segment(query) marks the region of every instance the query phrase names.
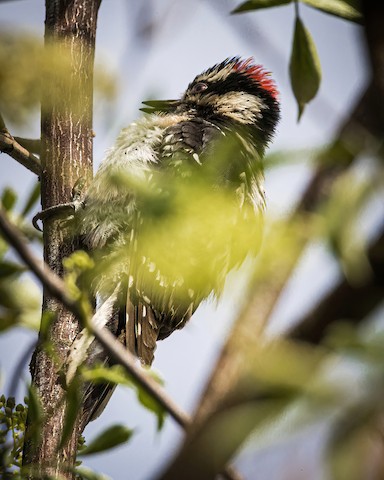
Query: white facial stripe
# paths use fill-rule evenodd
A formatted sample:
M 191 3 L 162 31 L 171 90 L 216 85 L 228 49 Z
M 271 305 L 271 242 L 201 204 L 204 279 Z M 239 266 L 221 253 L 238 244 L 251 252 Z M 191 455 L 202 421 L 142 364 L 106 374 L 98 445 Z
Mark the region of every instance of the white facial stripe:
M 261 111 L 266 108 L 266 106 L 262 99 L 254 95 L 243 92 L 229 92 L 223 95 L 213 94 L 204 95 L 197 99 L 196 99 L 200 105 L 212 105 L 216 112 L 243 124 L 252 123 L 261 116 Z M 193 101 L 193 97 L 189 98 Z

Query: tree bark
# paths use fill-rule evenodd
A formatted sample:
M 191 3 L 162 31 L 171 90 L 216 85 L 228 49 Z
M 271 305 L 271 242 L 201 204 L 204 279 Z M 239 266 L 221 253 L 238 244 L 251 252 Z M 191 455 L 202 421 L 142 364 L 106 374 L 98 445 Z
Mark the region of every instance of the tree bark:
M 41 157 L 42 173 L 41 177 L 42 209 L 71 201 L 72 190 L 79 177 L 88 182 L 92 175 L 92 158 L 93 68 L 97 15 L 101 0 L 46 0 L 45 47 L 56 58 L 52 65 L 57 65 L 57 58 L 64 60 L 58 69 L 53 66 L 42 80 Z M 75 477 L 68 469 L 74 466 L 80 429 L 76 422 L 71 436 L 62 449 L 58 450 L 66 412 L 65 391 L 59 370 L 79 329 L 78 320 L 44 289 L 43 314 L 53 312 L 55 317 L 48 335 L 54 354 L 48 354 L 41 342 L 35 352 L 31 365 L 32 381 L 41 403 L 43 413 L 39 442 L 33 434 L 35 420 L 30 413 L 27 423 L 23 465 L 29 469 L 28 478 L 42 478 L 47 475 L 70 479 Z M 77 248 L 69 230 L 58 219 L 50 218 L 44 222 L 44 260 L 59 277 L 63 275 L 62 260 Z

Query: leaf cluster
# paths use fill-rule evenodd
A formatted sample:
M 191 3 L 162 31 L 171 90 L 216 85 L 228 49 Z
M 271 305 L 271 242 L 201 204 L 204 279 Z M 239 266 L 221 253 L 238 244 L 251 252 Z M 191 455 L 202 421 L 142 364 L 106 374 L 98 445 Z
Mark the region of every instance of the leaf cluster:
M 80 113 L 83 106 L 81 89 L 75 88 L 76 74 L 72 66 L 73 57 L 77 55 L 76 51 L 63 43 L 57 42 L 43 46 L 40 39 L 31 34 L 6 32 L 0 34 L 0 63 L 2 67 L 0 74 L 0 102 L 2 115 L 13 124 L 24 124 L 30 119 L 31 113 L 35 112 L 40 105 L 42 94 L 51 95 L 51 99 L 56 108 L 71 109 L 74 114 Z M 95 89 L 100 99 L 112 100 L 116 92 L 116 82 L 101 65 L 95 71 Z M 41 90 L 42 80 L 53 88 L 51 92 Z M 62 93 L 66 91 L 66 96 Z
M 10 258 L 9 253 L 9 246 L 5 240 L 0 236 L 0 331 L 19 325 L 34 329 L 38 329 L 40 321 L 40 316 L 41 294 L 31 279 L 23 275 L 26 270 L 25 266 Z M 27 217 L 39 197 L 40 189 L 39 183 L 37 183 L 21 208 L 21 212 L 17 212 L 17 195 L 15 191 L 9 188 L 5 188 L 0 199 L 0 207 L 5 210 L 12 220 L 24 234 L 28 239 L 41 241 L 41 236 L 31 227 Z
M 14 397 L 6 397 L 2 394 L 0 397 L 0 473 L 3 478 L 10 478 L 21 479 L 20 474 L 25 428 L 27 413 L 27 407 L 21 403 L 16 405 Z
M 358 0 L 248 0 L 236 7 L 232 13 L 240 13 L 254 11 L 261 9 L 292 4 L 295 6 L 295 22 L 293 39 L 289 69 L 292 89 L 298 105 L 298 121 L 300 119 L 305 107 L 316 95 L 319 89 L 321 81 L 321 67 L 315 43 L 309 31 L 304 24 L 302 19 L 299 14 L 299 2 L 323 12 L 333 15 L 342 19 L 358 23 L 362 23 L 362 16 L 359 6 Z

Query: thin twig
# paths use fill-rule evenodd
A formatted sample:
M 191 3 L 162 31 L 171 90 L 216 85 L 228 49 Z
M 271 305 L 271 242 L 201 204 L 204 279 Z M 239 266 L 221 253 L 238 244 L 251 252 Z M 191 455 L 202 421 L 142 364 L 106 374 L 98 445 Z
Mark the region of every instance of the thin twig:
M 23 147 L 33 154 L 40 155 L 41 149 L 41 140 L 39 139 L 32 139 L 15 136 L 14 135 L 14 140 L 20 144 Z
M 6 127 L 3 117 L 2 117 L 0 113 L 0 152 L 6 153 L 10 156 L 15 160 L 37 175 L 40 175 L 41 171 L 41 167 L 39 159 L 32 153 L 25 148 L 19 143 L 16 140 L 10 133 Z

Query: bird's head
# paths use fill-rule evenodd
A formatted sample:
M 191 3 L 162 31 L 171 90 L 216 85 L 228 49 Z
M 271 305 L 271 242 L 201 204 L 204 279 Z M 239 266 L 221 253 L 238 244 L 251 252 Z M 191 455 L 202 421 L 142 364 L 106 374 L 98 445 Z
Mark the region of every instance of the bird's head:
M 157 110 L 164 110 L 170 113 L 186 113 L 192 116 L 197 116 L 229 129 L 251 129 L 263 144 L 267 144 L 273 134 L 280 116 L 280 112 L 277 87 L 269 72 L 265 71 L 262 66 L 254 63 L 253 58 L 243 59 L 239 57 L 229 58 L 198 75 L 189 85 L 181 99 L 173 101 L 165 101 L 160 109 L 160 103 L 154 102 L 145 103 Z

